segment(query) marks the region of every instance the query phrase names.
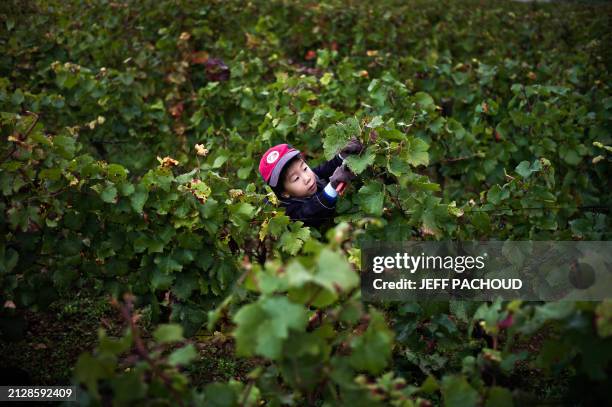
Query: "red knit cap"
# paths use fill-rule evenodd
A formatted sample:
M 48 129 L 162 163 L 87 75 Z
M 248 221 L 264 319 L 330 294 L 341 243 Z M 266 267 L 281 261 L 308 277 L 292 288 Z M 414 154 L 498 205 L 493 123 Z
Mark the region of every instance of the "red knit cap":
M 261 158 L 259 166 L 259 171 L 263 179 L 272 187 L 276 187 L 278 183 L 280 174 L 287 161 L 301 153 L 288 144 L 279 144 L 268 149 Z

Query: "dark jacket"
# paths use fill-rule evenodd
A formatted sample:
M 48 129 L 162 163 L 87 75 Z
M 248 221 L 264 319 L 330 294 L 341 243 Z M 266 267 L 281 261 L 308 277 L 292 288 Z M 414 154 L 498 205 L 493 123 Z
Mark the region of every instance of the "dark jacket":
M 337 197 L 330 197 L 324 190 L 325 186 L 329 183 L 329 178 L 333 173 L 337 167 L 341 165 L 343 161 L 337 154 L 334 158 L 312 169 L 317 177 L 317 190 L 312 196 L 305 198 L 288 198 L 278 197 L 281 207 L 285 207 L 285 213 L 293 220 L 299 220 L 304 222 L 304 226 L 308 226 L 319 227 L 323 224 L 331 221 L 335 215 L 335 208 Z

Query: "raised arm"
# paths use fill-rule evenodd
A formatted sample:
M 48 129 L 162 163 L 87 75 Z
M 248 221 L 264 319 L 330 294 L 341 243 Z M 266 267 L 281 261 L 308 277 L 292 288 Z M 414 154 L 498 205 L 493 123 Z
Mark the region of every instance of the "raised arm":
M 342 157 L 337 153 L 335 157 L 330 160 L 312 169 L 314 173 L 316 173 L 319 178 L 324 179 L 328 179 L 333 173 L 337 167 L 341 165 L 343 161 Z
M 351 154 L 360 154 L 364 147 L 357 137 L 352 137 L 346 145 L 341 149 L 339 153 L 335 155 L 333 159 L 326 162 L 320 165 L 312 170 L 321 178 L 326 179 L 330 177 L 334 172 L 342 163 L 347 156 Z

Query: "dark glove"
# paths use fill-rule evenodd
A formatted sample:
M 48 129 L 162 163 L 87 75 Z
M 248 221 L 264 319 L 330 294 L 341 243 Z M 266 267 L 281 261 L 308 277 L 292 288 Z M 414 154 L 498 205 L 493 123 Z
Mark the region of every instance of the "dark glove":
M 347 183 L 356 177 L 350 170 L 343 165 L 337 167 L 333 174 L 329 178 L 332 187 L 337 188 L 338 184 L 342 182 Z
M 364 147 L 362 143 L 359 141 L 357 137 L 353 137 L 347 144 L 347 145 L 340 150 L 340 154 L 344 157 L 347 155 L 354 154 L 360 154 Z

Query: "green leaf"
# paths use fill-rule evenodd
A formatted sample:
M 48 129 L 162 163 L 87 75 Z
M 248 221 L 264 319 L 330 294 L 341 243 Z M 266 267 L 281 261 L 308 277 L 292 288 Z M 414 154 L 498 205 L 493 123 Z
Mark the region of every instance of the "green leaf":
M 132 84 L 134 80 L 134 76 L 130 73 L 127 73 L 123 72 L 125 73 L 120 73 L 117 77 L 117 78 L 123 85 L 128 86 Z
M 433 375 L 429 375 L 428 376 L 421 385 L 419 389 L 419 391 L 423 392 L 427 394 L 431 394 L 439 389 L 439 384 Z
M 464 322 L 468 322 L 468 317 L 469 307 L 467 301 L 451 300 L 449 303 L 449 309 L 454 316 L 459 320 Z
M 289 217 L 278 212 L 275 216 L 269 219 L 268 229 L 271 235 L 275 237 L 279 237 L 281 233 L 285 231 L 287 227 L 291 222 Z
M 504 139 L 507 139 L 511 137 L 511 128 L 509 120 L 505 120 L 501 122 L 496 126 L 496 130 L 500 136 Z
M 498 386 L 494 386 L 489 388 L 488 395 L 485 407 L 513 407 L 513 402 L 512 393 L 508 389 Z
M 136 191 L 130 196 L 130 200 L 132 208 L 136 213 L 142 213 L 145 204 L 148 198 L 149 193 L 143 185 L 139 184 L 136 187 Z
M 391 141 L 401 141 L 405 140 L 408 136 L 404 133 L 401 131 L 397 129 L 391 129 L 379 128 L 377 130 L 380 139 Z
M 308 227 L 304 227 L 300 226 L 304 223 L 300 222 L 292 222 L 289 227 L 289 230 L 283 233 L 279 241 L 281 248 L 286 252 L 292 255 L 296 254 L 307 240 L 310 239 L 310 230 Z
M 572 166 L 577 166 L 581 162 L 582 158 L 580 154 L 573 147 L 569 146 L 561 145 L 559 148 L 559 154 L 563 159 L 566 163 Z
M 207 385 L 204 389 L 205 399 L 205 405 L 211 407 L 224 407 L 233 406 L 237 405 L 238 401 L 238 397 L 237 395 L 231 386 L 225 383 L 212 383 Z
M 191 293 L 199 287 L 198 276 L 194 273 L 189 273 L 183 272 L 178 275 L 175 283 L 172 290 L 174 292 L 178 299 L 185 300 L 189 299 Z
M 317 307 L 323 307 L 328 306 L 338 299 L 339 293 L 349 291 L 356 287 L 359 283 L 359 279 L 358 275 L 351 267 L 343 255 L 332 251 L 325 247 L 320 253 L 317 261 L 316 268 L 308 270 L 297 260 L 290 262 L 286 269 L 290 298 L 299 302 L 304 302 L 309 301 L 313 305 Z M 279 284 L 269 285 L 272 290 L 279 289 Z M 262 289 L 265 282 L 263 277 L 260 282 Z M 323 292 L 320 288 L 324 288 Z
M 384 124 L 383 120 L 382 120 L 381 116 L 375 116 L 366 126 L 366 127 L 371 128 L 376 128 Z
M 428 129 L 434 134 L 439 134 L 444 126 L 446 122 L 444 118 L 442 117 L 438 117 L 433 121 L 429 124 Z
M 198 172 L 198 168 L 194 168 L 194 169 L 186 173 L 184 173 L 176 177 L 175 180 L 178 184 L 184 184 L 191 181 L 197 173 Z
M 97 397 L 99 397 L 98 392 L 98 380 L 109 378 L 112 374 L 113 366 L 109 366 L 108 362 L 112 362 L 112 360 L 108 360 L 106 364 L 102 363 L 99 359 L 95 358 L 88 352 L 80 355 L 74 369 L 75 378 L 80 382 L 85 384 L 90 392 L 91 392 Z
M 0 245 L 0 274 L 4 273 L 8 273 L 12 271 L 16 266 L 18 262 L 19 258 L 19 253 L 10 247 L 7 251 L 4 245 Z
M 297 115 L 290 115 L 282 117 L 282 118 L 275 127 L 275 129 L 282 137 L 286 137 L 296 125 L 297 119 Z
M 413 166 L 425 165 L 429 165 L 429 156 L 428 152 L 429 146 L 426 142 L 417 137 L 413 137 L 408 139 L 407 145 L 404 148 L 401 153 L 402 158 L 403 158 L 409 163 Z
M 410 172 L 411 171 L 409 163 L 405 160 L 400 157 L 401 156 L 394 155 L 387 164 L 387 168 L 389 172 L 397 177 L 399 177 Z
M 344 132 L 339 124 L 336 124 L 329 127 L 325 132 L 325 136 L 323 140 L 323 143 L 325 158 L 329 160 L 333 158 L 342 147 L 347 143 L 348 139 Z
M 169 192 L 174 177 L 171 168 L 162 167 L 150 170 L 142 177 L 141 184 L 149 190 L 154 186 L 157 186 L 164 191 Z
M 282 250 L 292 255 L 294 255 L 298 253 L 304 242 L 302 240 L 294 238 L 295 234 L 292 232 L 285 232 L 281 237 L 279 241 L 280 247 L 281 245 Z
M 14 105 L 20 105 L 25 99 L 22 91 L 20 90 L 22 89 L 17 88 L 13 94 L 11 98 L 11 103 Z
M 345 145 L 350 139 L 351 137 L 355 136 L 359 137 L 361 133 L 359 122 L 354 116 L 344 121 L 331 126 L 325 130 L 325 136 L 323 141 L 324 153 L 326 159 L 329 160 L 333 158 Z
M 40 171 L 38 175 L 39 179 L 43 180 L 47 180 L 56 181 L 60 179 L 62 174 L 62 173 L 61 169 L 57 168 L 53 168 L 51 169 L 44 169 Z
M 15 230 L 19 228 L 23 231 L 27 231 L 31 223 L 40 224 L 39 208 L 35 206 L 27 206 L 26 208 L 18 207 L 14 207 L 10 208 L 7 212 L 8 218 L 11 228 Z
M 122 166 L 118 164 L 109 164 L 107 167 L 107 172 L 110 179 L 115 182 L 119 181 L 124 180 L 126 179 L 129 172 L 129 171 Z
M 498 205 L 502 201 L 509 198 L 510 194 L 510 193 L 506 188 L 502 188 L 498 185 L 496 184 L 489 190 L 487 194 L 487 198 L 489 202 L 495 205 Z
M 126 403 L 122 405 L 130 404 L 132 402 L 143 399 L 146 395 L 147 389 L 147 383 L 145 383 L 139 372 L 132 371 L 123 374 L 112 379 L 113 393 L 113 399 L 115 403 Z
M 239 227 L 247 227 L 247 221 L 252 219 L 255 213 L 256 208 L 252 205 L 246 202 L 243 202 L 231 205 L 230 204 L 229 210 L 230 216 L 229 218 L 232 223 Z
M 162 253 L 164 248 L 164 244 L 162 241 L 151 238 L 147 236 L 143 236 L 141 235 L 134 240 L 133 248 L 136 253 L 141 253 L 146 250 L 149 254 L 154 253 Z
M 458 140 L 462 140 L 467 134 L 467 132 L 460 122 L 454 119 L 451 118 L 447 120 L 447 130 Z
M 423 228 L 430 233 L 436 236 L 440 235 L 440 228 L 436 219 L 435 214 L 433 210 L 426 210 L 422 215 L 421 219 Z
M 195 359 L 197 358 L 198 354 L 194 345 L 193 344 L 189 344 L 185 346 L 174 351 L 169 355 L 168 359 L 168 363 L 173 366 L 181 365 L 183 366 L 187 365 Z
M 561 320 L 567 318 L 574 312 L 576 305 L 574 302 L 568 301 L 560 301 L 558 302 L 552 302 L 544 304 L 535 308 L 535 312 L 532 318 L 528 321 L 520 328 L 520 332 L 529 335 L 535 332 L 543 326 L 548 320 Z
M 417 104 L 421 105 L 419 106 L 427 110 L 432 107 L 435 107 L 434 101 L 432 97 L 428 94 L 424 92 L 418 92 L 414 95 L 414 99 Z
M 376 157 L 375 151 L 376 147 L 372 145 L 367 148 L 365 152 L 360 155 L 349 155 L 346 159 L 348 166 L 354 174 L 358 175 L 371 165 L 373 164 Z
M 233 318 L 236 327 L 233 334 L 236 339 L 236 353 L 240 356 L 250 356 L 256 353 L 257 342 L 259 339 L 256 334 L 255 334 L 260 327 L 262 322 L 267 318 L 265 311 L 261 308 L 260 303 L 263 299 L 260 299 L 259 302 L 248 304 L 240 308 Z
M 58 153 L 64 158 L 69 159 L 73 158 L 76 151 L 76 142 L 74 138 L 60 134 L 53 137 L 53 145 Z
M 119 191 L 122 196 L 129 196 L 134 193 L 135 189 L 134 185 L 130 183 L 126 182 L 122 182 L 124 183 L 119 184 Z
M 325 247 L 320 253 L 317 262 L 317 268 L 316 281 L 330 291 L 334 292 L 338 290 L 348 291 L 356 287 L 359 283 L 359 278 L 357 274 L 350 266 L 345 257 L 336 252 L 334 252 Z
M 165 290 L 169 289 L 175 278 L 175 275 L 165 273 L 158 269 L 160 268 L 155 268 L 152 273 L 149 284 L 151 289 L 154 291 L 157 290 Z
M 153 103 L 149 105 L 149 108 L 153 110 L 165 111 L 165 107 L 163 102 L 161 99 L 157 99 L 156 102 Z
M 282 349 L 284 342 L 288 339 L 290 330 L 301 331 L 305 329 L 307 321 L 307 313 L 303 306 L 291 302 L 285 297 L 272 297 L 270 298 L 261 298 L 257 302 L 242 307 L 235 315 L 233 319 L 237 326 L 234 332 L 236 340 L 236 350 L 239 355 L 246 356 L 257 354 L 275 360 L 280 359 L 282 355 Z
M 352 353 L 349 358 L 351 366 L 358 370 L 365 370 L 375 375 L 381 372 L 387 365 L 391 355 L 391 349 L 393 341 L 393 332 L 387 327 L 382 314 L 376 310 L 372 309 L 370 313 L 370 319 L 367 330 L 361 335 L 354 338 L 351 342 Z
M 183 327 L 178 324 L 160 324 L 153 333 L 153 337 L 157 342 L 164 343 L 181 341 L 184 339 L 183 334 Z
M 370 215 L 381 216 L 383 212 L 384 196 L 384 185 L 379 182 L 369 181 L 358 190 L 357 201 L 363 211 Z
M 160 271 L 165 274 L 170 274 L 175 271 L 182 271 L 183 265 L 177 261 L 170 255 L 164 256 L 156 256 L 153 263 L 157 264 Z
M 489 215 L 486 212 L 480 211 L 472 214 L 471 221 L 472 225 L 482 232 L 488 232 L 490 228 L 491 220 Z
M 117 198 L 117 190 L 114 184 L 110 183 L 107 183 L 105 187 L 101 192 L 100 194 L 101 198 L 104 202 L 111 203 L 115 203 Z
M 225 154 L 219 154 L 215 159 L 212 165 L 212 168 L 219 168 L 229 159 L 229 155 Z
M 133 343 L 132 331 L 130 330 L 127 331 L 124 336 L 116 339 L 108 336 L 104 330 L 99 330 L 98 335 L 99 339 L 98 352 L 101 354 L 106 354 L 119 355 L 129 350 Z
M 501 311 L 501 301 L 497 300 L 492 304 L 485 303 L 481 304 L 474 314 L 472 319 L 475 321 L 484 321 L 484 325 L 483 327 L 487 333 L 494 334 L 498 334 L 498 323 L 505 315 Z
M 442 380 L 441 391 L 445 406 L 450 407 L 472 407 L 477 405 L 479 400 L 478 392 L 469 384 L 463 375 L 453 375 L 449 376 L 445 376 Z
M 528 161 L 522 161 L 515 169 L 516 172 L 524 178 L 528 178 L 533 172 L 537 172 L 541 170 L 541 164 L 539 160 L 535 160 L 531 165 Z
M 326 72 L 320 79 L 320 81 L 323 86 L 328 86 L 331 81 L 333 77 L 333 74 L 329 72 Z
M 240 179 L 247 179 L 252 170 L 252 167 L 250 166 L 246 167 L 240 167 L 242 168 L 238 169 L 237 174 Z

